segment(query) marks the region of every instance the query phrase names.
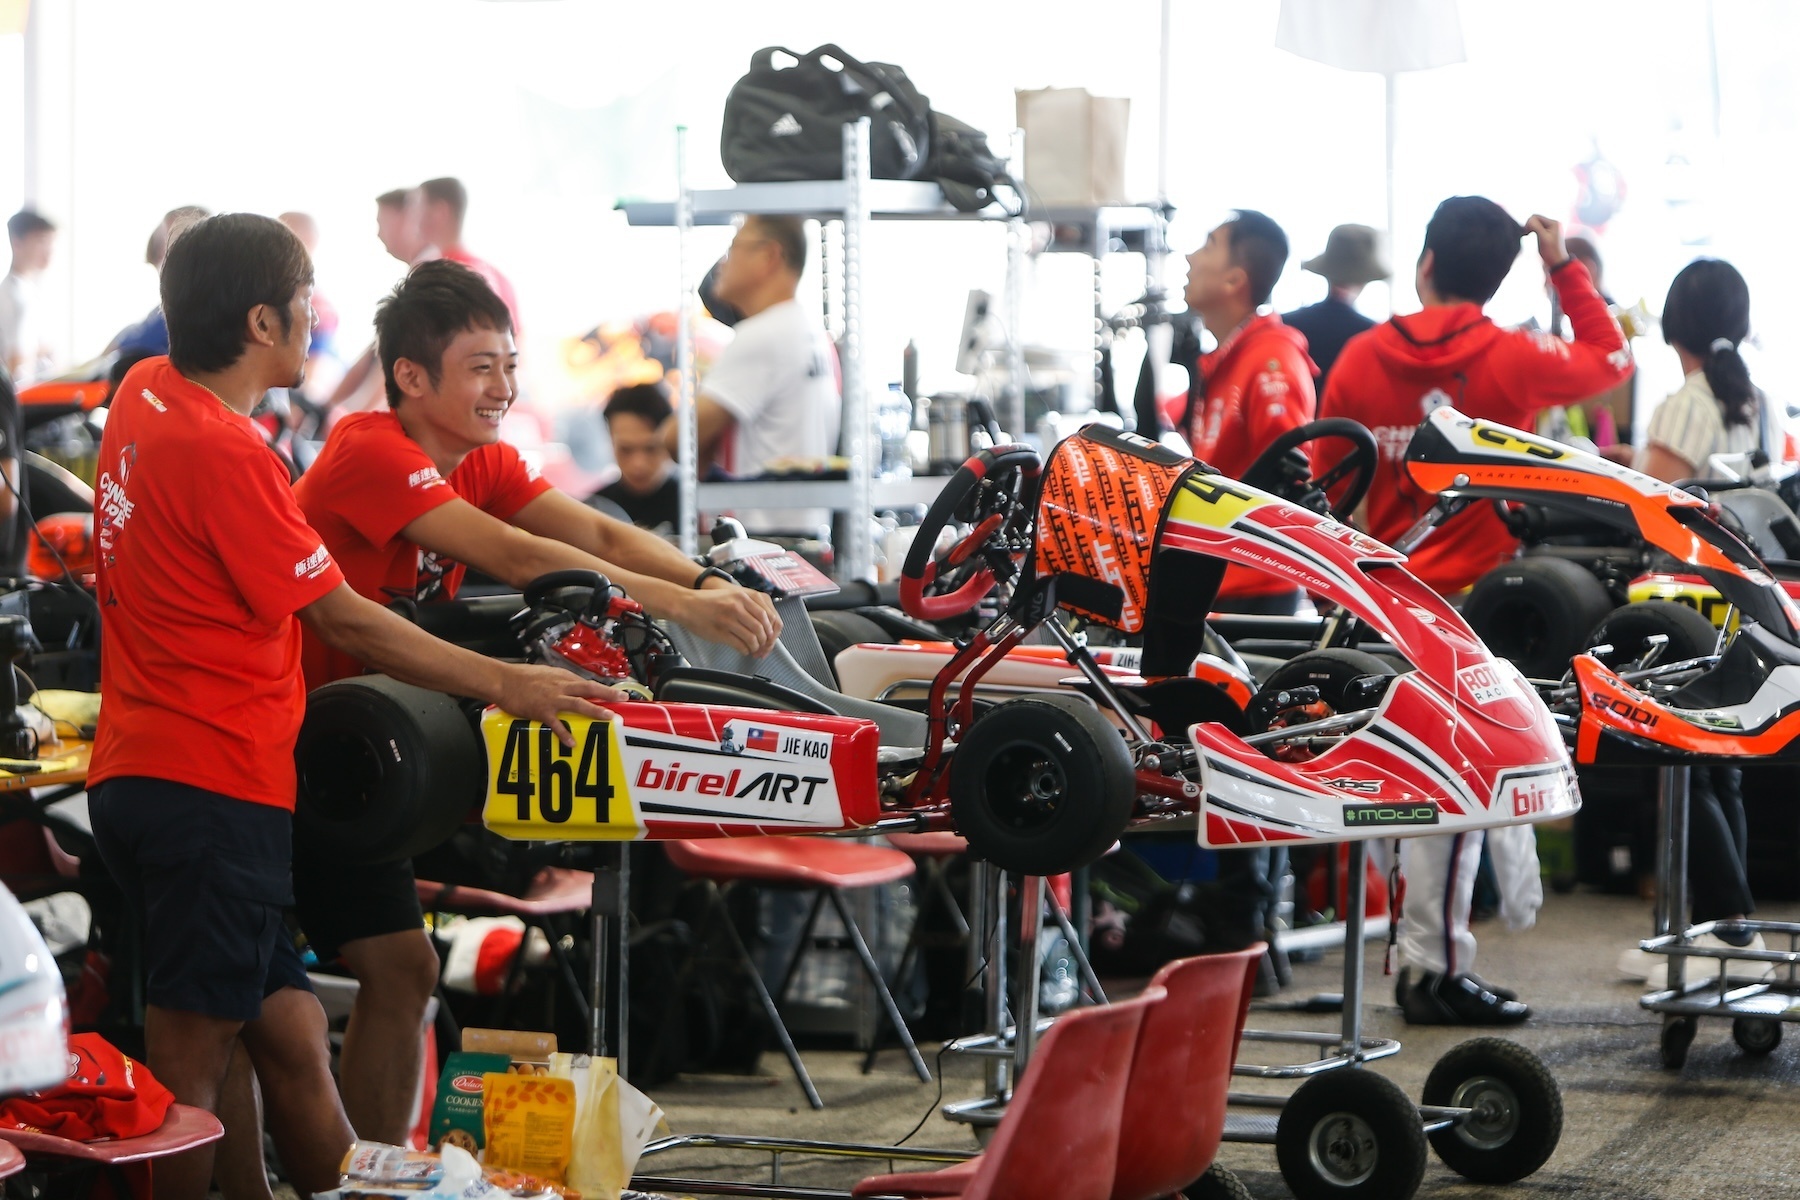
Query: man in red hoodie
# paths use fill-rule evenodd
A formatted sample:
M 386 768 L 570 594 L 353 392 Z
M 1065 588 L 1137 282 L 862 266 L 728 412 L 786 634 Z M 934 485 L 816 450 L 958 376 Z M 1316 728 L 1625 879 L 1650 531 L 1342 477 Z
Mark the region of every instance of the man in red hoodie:
M 1415 276 L 1423 311 L 1392 320 L 1350 340 L 1332 369 L 1320 415 L 1349 417 L 1372 429 L 1380 448 L 1379 465 L 1364 508 L 1366 530 L 1381 542 L 1396 542 L 1436 500 L 1414 486 L 1403 467 L 1412 434 L 1426 414 L 1446 403 L 1469 415 L 1529 429 L 1537 410 L 1600 395 L 1631 375 L 1632 363 L 1625 340 L 1581 262 L 1568 256 L 1559 223 L 1536 215 L 1521 228 L 1500 206 L 1483 197 L 1454 197 L 1442 202 L 1429 224 Z M 1407 880 L 1399 942 L 1405 966 L 1397 982 L 1397 998 L 1408 1022 L 1422 1024 L 1509 1024 L 1525 1020 L 1531 1011 L 1510 992 L 1487 984 L 1471 972 L 1476 944 L 1467 921 L 1484 836 L 1480 833 L 1405 839 L 1400 860 Z M 1491 568 L 1515 556 L 1517 545 L 1488 505 L 1478 503 L 1436 529 L 1410 556 L 1410 569 L 1441 594 L 1461 593 Z M 1482 311 L 1515 263 L 1522 235 L 1535 234 L 1538 253 L 1574 332 L 1573 343 L 1547 333 L 1500 329 Z M 1497 858 L 1516 838 L 1492 842 Z
M 1289 255 L 1288 240 L 1279 225 L 1261 212 L 1242 210 L 1210 232 L 1205 244 L 1189 256 L 1185 300 L 1215 339 L 1218 347 L 1198 360 L 1202 387 L 1192 389 L 1179 428 L 1196 457 L 1227 477 L 1240 478 L 1272 440 L 1314 418 L 1314 373 L 1304 336 L 1271 313 L 1262 313 Z M 1229 567 L 1214 606 L 1217 611 L 1278 615 L 1295 614 L 1302 592 L 1263 572 Z

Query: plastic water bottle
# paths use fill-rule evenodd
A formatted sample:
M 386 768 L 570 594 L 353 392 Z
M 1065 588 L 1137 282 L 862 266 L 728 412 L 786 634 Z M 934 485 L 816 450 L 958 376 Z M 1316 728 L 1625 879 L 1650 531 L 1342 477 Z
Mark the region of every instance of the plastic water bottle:
M 876 425 L 880 448 L 879 464 L 876 474 L 883 478 L 910 478 L 911 471 L 906 452 L 906 439 L 913 423 L 913 406 L 901 383 L 890 383 L 879 403 L 876 414 Z

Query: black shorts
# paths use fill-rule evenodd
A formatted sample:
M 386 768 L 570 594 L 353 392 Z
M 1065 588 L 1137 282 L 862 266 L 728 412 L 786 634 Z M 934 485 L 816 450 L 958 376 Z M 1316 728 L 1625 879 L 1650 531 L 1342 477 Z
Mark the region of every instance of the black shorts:
M 92 827 L 101 858 L 123 891 L 129 909 L 143 914 L 148 1003 L 163 1008 L 249 1022 L 260 1016 L 263 999 L 285 987 L 311 989 L 283 917 L 291 900 L 291 815 L 284 810 L 231 797 L 186 784 L 146 777 L 119 777 L 98 784 L 88 793 Z
M 415 885 L 411 861 L 375 865 L 350 864 L 312 848 L 302 839 L 296 847 L 294 862 L 294 886 L 297 918 L 308 943 L 321 962 L 335 961 L 345 944 L 362 939 L 423 928 L 423 916 Z

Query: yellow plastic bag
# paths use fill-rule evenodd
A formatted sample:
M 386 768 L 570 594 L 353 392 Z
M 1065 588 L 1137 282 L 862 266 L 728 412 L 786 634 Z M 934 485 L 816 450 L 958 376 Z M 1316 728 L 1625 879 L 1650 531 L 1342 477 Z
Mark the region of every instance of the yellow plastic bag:
M 630 1167 L 623 1161 L 619 1103 L 621 1082 L 617 1076 L 615 1059 L 557 1053 L 551 1057 L 551 1077 L 571 1080 L 576 1100 L 575 1127 L 566 1182 L 581 1193 L 584 1200 L 616 1200 L 628 1182 L 636 1154 Z

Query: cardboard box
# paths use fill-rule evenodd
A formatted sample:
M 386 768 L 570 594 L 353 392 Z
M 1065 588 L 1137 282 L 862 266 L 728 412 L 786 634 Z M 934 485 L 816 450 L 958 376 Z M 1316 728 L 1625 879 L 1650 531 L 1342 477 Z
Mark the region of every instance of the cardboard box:
M 1017 124 L 1024 132 L 1024 181 L 1031 203 L 1052 207 L 1086 208 L 1127 204 L 1124 175 L 1130 100 L 1095 96 L 1078 87 L 1016 91 Z

